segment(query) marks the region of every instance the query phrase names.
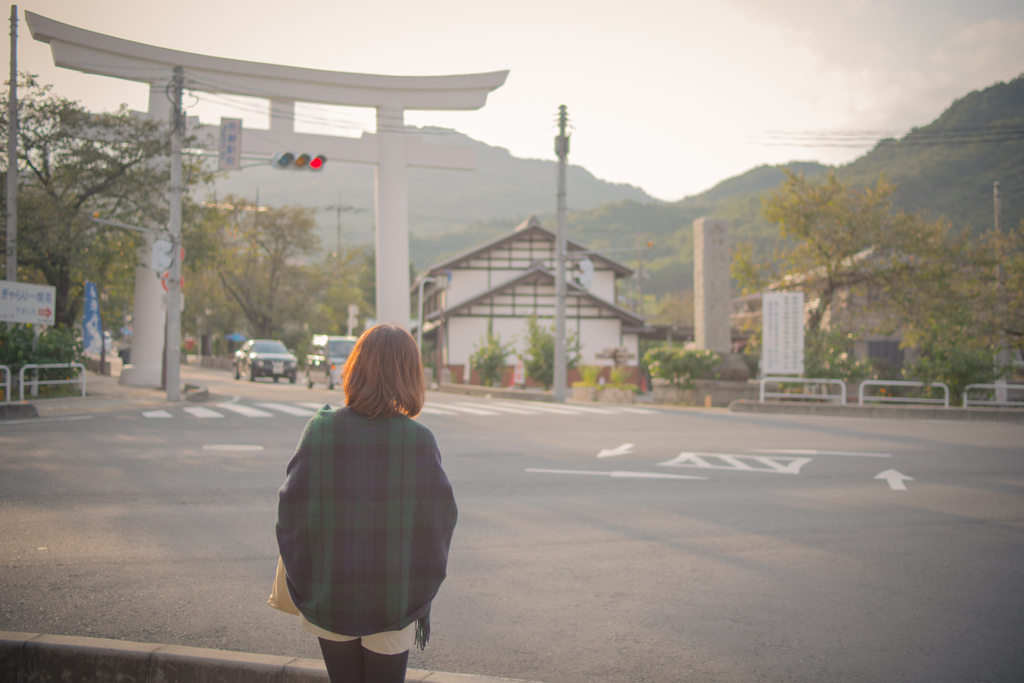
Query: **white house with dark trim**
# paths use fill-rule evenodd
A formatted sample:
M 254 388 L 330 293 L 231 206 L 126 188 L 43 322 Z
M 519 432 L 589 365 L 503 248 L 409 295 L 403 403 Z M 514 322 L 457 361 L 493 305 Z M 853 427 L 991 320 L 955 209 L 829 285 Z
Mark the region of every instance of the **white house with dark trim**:
M 430 268 L 412 287 L 415 294 L 423 277 L 432 277 L 437 281 L 424 284 L 424 339 L 434 339 L 437 366 L 451 369 L 454 381 L 467 381 L 463 373 L 470 357 L 485 336 L 489 320 L 504 344 L 515 338 L 516 350 L 522 350 L 525 344 L 528 317 L 536 315 L 541 323 L 553 327 L 555 312 L 555 253 L 556 235 L 532 216 L 508 234 Z M 566 330 L 575 332 L 582 343 L 583 363 L 610 366 L 612 361 L 596 357 L 605 349 L 625 346 L 633 356 L 628 362 L 635 367 L 639 356 L 639 334 L 644 327 L 643 320 L 635 314 L 615 304 L 615 281 L 633 274 L 632 269 L 612 259 L 596 254 L 589 254 L 594 266 L 593 282 L 587 290 L 569 279 L 567 285 Z M 584 246 L 567 239 L 567 252 L 590 251 Z M 506 360 L 507 365 L 515 365 L 516 357 L 511 354 Z

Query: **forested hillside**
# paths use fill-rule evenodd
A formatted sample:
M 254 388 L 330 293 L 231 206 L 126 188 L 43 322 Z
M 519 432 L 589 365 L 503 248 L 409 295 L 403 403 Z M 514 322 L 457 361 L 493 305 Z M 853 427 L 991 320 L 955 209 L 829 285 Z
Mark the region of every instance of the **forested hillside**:
M 856 186 L 874 185 L 882 172 L 898 188 L 893 199 L 898 208 L 925 212 L 933 218 L 944 214 L 955 227 L 982 230 L 994 225 L 993 181 L 1001 181 L 1002 225 L 1015 225 L 1024 220 L 1024 76 L 1007 83 L 1000 83 L 957 100 L 935 122 L 916 129 L 900 140 L 885 140 L 855 162 L 833 169 L 841 181 Z M 568 214 L 569 236 L 596 249 L 633 246 L 649 239 L 655 242 L 655 250 L 644 253 L 644 269 L 649 277 L 643 284 L 643 293 L 659 297 L 692 289 L 693 256 L 692 221 L 702 215 L 728 219 L 732 243 L 752 242 L 759 257 L 768 257 L 778 245 L 778 229 L 761 216 L 761 195 L 778 186 L 785 174 L 778 166 L 762 166 L 722 182 L 703 193 L 672 203 L 648 203 L 626 200 Z M 516 221 L 495 221 L 475 225 L 472 229 L 414 240 L 413 256 L 418 268 L 489 239 L 512 228 Z M 792 162 L 786 167 L 809 178 L 823 177 L 831 168 L 814 162 Z M 539 216 L 545 225 L 555 227 L 554 214 L 549 212 Z M 619 259 L 635 266 L 638 261 L 628 253 Z M 570 182 L 569 196 L 575 191 Z

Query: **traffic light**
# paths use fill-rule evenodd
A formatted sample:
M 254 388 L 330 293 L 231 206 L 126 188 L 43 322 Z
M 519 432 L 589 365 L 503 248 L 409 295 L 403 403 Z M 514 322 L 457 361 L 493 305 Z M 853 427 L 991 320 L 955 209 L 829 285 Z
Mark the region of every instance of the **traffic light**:
M 271 165 L 278 169 L 289 170 L 309 170 L 318 171 L 322 169 L 326 163 L 327 159 L 325 155 L 321 155 L 313 156 L 307 153 L 296 154 L 291 152 L 282 152 L 274 155 L 271 161 Z

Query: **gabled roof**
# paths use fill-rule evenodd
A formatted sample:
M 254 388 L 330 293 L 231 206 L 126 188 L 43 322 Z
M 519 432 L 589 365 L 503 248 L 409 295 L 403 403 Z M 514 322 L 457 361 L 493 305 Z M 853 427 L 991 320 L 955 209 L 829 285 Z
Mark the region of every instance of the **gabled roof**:
M 510 291 L 519 285 L 538 283 L 555 285 L 555 274 L 538 264 L 512 280 L 504 283 L 468 300 L 457 303 L 443 310 L 436 310 L 425 317 L 427 321 L 434 321 L 443 316 L 457 315 L 460 311 L 464 311 L 490 298 Z M 577 286 L 573 283 L 567 281 L 567 291 L 574 299 L 578 297 L 589 304 L 606 310 L 622 320 L 625 324 L 641 327 L 645 324 L 643 319 L 629 311 L 605 300 Z
M 448 269 L 456 268 L 492 250 L 529 236 L 537 237 L 547 241 L 555 242 L 557 238 L 556 234 L 543 227 L 535 216 L 531 215 L 510 233 L 467 251 L 443 262 L 433 266 L 420 277 L 436 275 Z M 598 254 L 591 254 L 587 256 L 598 265 L 613 270 L 617 276 L 624 277 L 632 276 L 634 270 L 615 260 Z M 576 242 L 566 239 L 566 248 L 568 252 L 591 251 L 586 247 Z

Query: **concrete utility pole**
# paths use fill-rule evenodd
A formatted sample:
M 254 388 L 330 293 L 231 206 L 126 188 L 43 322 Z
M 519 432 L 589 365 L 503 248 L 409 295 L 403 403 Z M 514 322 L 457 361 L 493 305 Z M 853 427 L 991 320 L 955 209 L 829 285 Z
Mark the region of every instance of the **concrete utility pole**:
M 6 281 L 17 282 L 17 200 L 18 178 L 17 153 L 18 125 L 17 92 L 17 5 L 11 5 L 10 48 L 9 116 L 7 153 L 8 157 L 8 169 L 6 189 Z
M 564 403 L 566 398 L 566 381 L 567 377 L 566 358 L 566 285 L 565 270 L 566 248 L 565 222 L 566 212 L 566 167 L 569 148 L 569 138 L 566 134 L 567 122 L 567 108 L 562 104 L 559 108 L 559 134 L 555 140 L 555 151 L 559 161 L 558 170 L 557 211 L 556 268 L 556 319 L 554 360 L 553 397 L 556 402 Z
M 993 189 L 994 195 L 994 227 L 997 232 L 1000 228 L 1000 212 L 1001 208 L 1000 191 L 1001 182 L 995 180 Z
M 169 229 L 172 245 L 172 263 L 167 285 L 167 308 L 168 312 L 165 343 L 167 375 L 166 391 L 168 402 L 180 401 L 180 347 L 181 307 L 182 191 L 183 176 L 182 169 L 182 151 L 185 123 L 185 119 L 182 109 L 182 92 L 184 76 L 182 67 L 174 67 L 171 89 L 172 109 L 170 118 L 171 124 L 170 224 Z

